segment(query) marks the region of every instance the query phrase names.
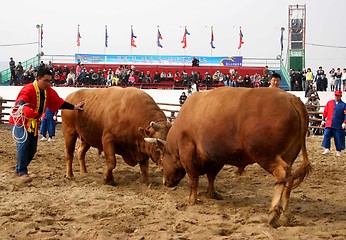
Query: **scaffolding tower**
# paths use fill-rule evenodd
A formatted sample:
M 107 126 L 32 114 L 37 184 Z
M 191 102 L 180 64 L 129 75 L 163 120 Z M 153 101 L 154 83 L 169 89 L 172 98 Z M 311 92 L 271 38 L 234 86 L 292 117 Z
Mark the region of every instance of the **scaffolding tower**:
M 305 67 L 305 53 L 306 21 L 306 5 L 300 5 L 289 5 L 289 21 L 288 26 L 289 24 L 288 45 L 288 55 L 289 61 L 288 59 L 289 69 L 294 69 L 295 71 L 299 70 L 303 70 Z

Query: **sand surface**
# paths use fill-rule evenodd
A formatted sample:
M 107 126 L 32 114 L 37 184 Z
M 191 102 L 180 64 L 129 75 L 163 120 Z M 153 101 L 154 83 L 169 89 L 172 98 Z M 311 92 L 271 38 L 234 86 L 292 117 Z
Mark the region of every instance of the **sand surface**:
M 192 206 L 187 204 L 189 191 L 187 177 L 182 180 L 176 189 L 169 189 L 162 185 L 162 174 L 151 161 L 149 177 L 152 183 L 149 188 L 142 183 L 139 166 L 129 167 L 119 156 L 114 174 L 117 186 L 103 185 L 102 176 L 105 169 L 105 158 L 99 158 L 95 149 L 90 149 L 86 158 L 88 173 L 83 175 L 79 174 L 79 166 L 76 157 L 73 165 L 75 180 L 65 179 L 64 139 L 59 125 L 54 142 L 39 142 L 37 154 L 28 169 L 34 181 L 27 183 L 23 183 L 17 179 L 9 177 L 16 163 L 15 143 L 12 139 L 10 128 L 2 123 L 0 130 L 0 239 L 180 239 L 346 239 L 346 154 L 338 158 L 333 155 L 322 156 L 321 136 L 308 137 L 307 146 L 313 170 L 306 180 L 292 192 L 290 200 L 291 221 L 289 226 L 274 228 L 267 225 L 267 214 L 273 192 L 274 178 L 257 165 L 248 166 L 242 176 L 238 176 L 234 167 L 226 165 L 217 177 L 215 184 L 216 188 L 223 196 L 223 200 L 208 199 L 205 194 L 207 183 L 206 176 L 201 176 L 199 187 L 199 204 Z M 301 159 L 300 155 L 296 163 L 297 167 Z

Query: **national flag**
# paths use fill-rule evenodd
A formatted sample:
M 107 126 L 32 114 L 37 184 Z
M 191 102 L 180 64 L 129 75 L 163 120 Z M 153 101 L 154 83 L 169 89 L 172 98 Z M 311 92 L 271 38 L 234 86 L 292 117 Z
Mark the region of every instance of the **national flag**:
M 108 37 L 107 25 L 105 25 L 105 47 L 108 47 L 108 39 L 109 35 Z
M 41 49 L 43 46 L 43 26 L 41 23 L 41 29 L 40 27 L 41 35 L 40 33 L 41 37 Z
M 243 37 L 243 34 L 240 26 L 239 40 L 239 44 L 238 49 L 240 49 L 242 45 L 243 43 L 244 45 L 243 39 L 242 41 Z
M 131 24 L 131 47 L 137 47 L 135 43 L 135 38 L 137 38 L 137 36 L 135 36 L 133 32 L 133 28 Z
M 213 27 L 211 27 L 211 40 L 210 45 L 211 43 L 211 48 L 214 49 L 215 48 L 214 44 L 214 40 Z
M 157 40 L 157 46 L 161 48 L 163 48 L 162 44 L 161 44 L 160 40 L 162 40 L 162 36 L 158 27 Z
M 77 44 L 78 48 L 80 45 L 80 41 L 81 37 L 79 29 L 79 25 L 78 24 L 77 33 Z
M 183 43 L 183 47 L 181 47 L 185 49 L 187 46 L 187 40 L 186 36 L 191 34 L 188 32 L 186 25 L 185 28 L 183 37 L 183 40 L 180 42 Z

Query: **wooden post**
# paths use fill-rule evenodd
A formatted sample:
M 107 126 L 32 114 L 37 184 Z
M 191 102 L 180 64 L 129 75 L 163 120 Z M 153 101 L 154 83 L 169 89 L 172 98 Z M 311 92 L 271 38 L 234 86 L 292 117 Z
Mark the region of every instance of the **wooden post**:
M 2 112 L 3 106 L 3 100 L 2 102 L 3 99 L 0 95 L 0 124 L 3 123 L 3 119 L 2 121 L 3 116 Z

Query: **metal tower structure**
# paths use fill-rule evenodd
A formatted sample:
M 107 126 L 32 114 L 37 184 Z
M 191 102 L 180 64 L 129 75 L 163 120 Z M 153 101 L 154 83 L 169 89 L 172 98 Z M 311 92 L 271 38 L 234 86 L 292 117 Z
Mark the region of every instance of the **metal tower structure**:
M 289 62 L 288 60 L 289 68 L 287 69 L 302 70 L 305 68 L 305 53 L 306 21 L 306 5 L 300 5 L 289 5 L 289 12 L 288 16 L 289 16 L 288 48 L 288 52 Z

